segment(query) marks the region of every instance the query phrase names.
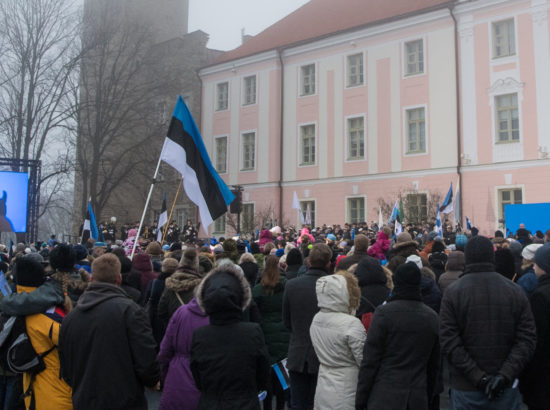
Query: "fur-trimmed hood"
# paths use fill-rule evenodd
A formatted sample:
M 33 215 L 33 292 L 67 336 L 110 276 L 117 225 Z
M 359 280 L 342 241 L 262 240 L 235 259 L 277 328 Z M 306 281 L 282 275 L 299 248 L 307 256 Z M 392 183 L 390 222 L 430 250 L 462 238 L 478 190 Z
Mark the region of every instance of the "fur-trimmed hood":
M 165 280 L 165 285 L 167 289 L 177 292 L 193 290 L 197 285 L 198 286 L 202 280 L 201 275 L 197 272 L 191 269 L 187 270 L 182 270 L 181 268 L 176 272 L 174 273 Z
M 225 264 L 213 270 L 204 278 L 196 290 L 196 296 L 200 307 L 210 316 L 212 324 L 226 324 L 236 322 L 242 320 L 242 312 L 247 308 L 251 301 L 251 288 L 243 274 L 234 266 Z

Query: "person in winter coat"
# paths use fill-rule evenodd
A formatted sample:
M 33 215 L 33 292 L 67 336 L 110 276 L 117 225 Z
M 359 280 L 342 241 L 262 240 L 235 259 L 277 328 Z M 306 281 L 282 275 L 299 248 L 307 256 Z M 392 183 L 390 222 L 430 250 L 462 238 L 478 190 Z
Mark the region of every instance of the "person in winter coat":
M 359 320 L 355 316 L 355 312 L 359 305 L 361 295 L 357 279 L 353 274 L 345 271 L 340 271 L 333 275 L 321 277 L 316 283 L 316 293 L 320 311 L 315 315 L 310 328 L 311 339 L 320 363 L 315 395 L 314 408 L 318 410 L 338 410 L 353 409 L 355 405 L 355 397 L 357 380 L 360 366 L 363 356 L 363 348 L 366 337 L 365 329 Z
M 411 255 L 418 255 L 417 248 L 418 245 L 416 241 L 412 240 L 412 238 L 410 234 L 406 232 L 401 232 L 397 237 L 396 241 L 393 246 L 391 252 L 391 257 L 388 262 L 387 266 L 394 274 L 396 271 L 398 266 L 405 263 L 407 258 Z
M 299 269 L 303 266 L 303 259 L 302 254 L 298 248 L 294 248 L 289 250 L 286 258 L 286 262 L 287 268 L 285 274 L 288 281 L 297 277 Z
M 264 229 L 260 232 L 259 243 L 260 251 L 263 252 L 264 250 L 264 246 L 268 243 L 273 243 L 272 234 L 270 230 L 268 229 Z
M 139 304 L 142 297 L 139 288 L 140 279 L 139 276 L 131 277 L 132 271 L 132 262 L 129 258 L 125 256 L 121 257 L 119 255 L 119 260 L 121 264 L 121 274 L 122 278 L 121 287 L 131 298 L 135 302 Z M 132 284 L 132 279 L 134 280 Z M 137 281 L 134 279 L 138 279 Z
M 446 271 L 439 277 L 438 284 L 443 295 L 448 286 L 458 280 L 462 274 L 464 270 L 464 253 L 461 251 L 452 251 L 448 256 L 446 267 Z
M 258 393 L 266 389 L 269 375 L 269 357 L 260 325 L 248 322 L 242 322 L 242 314 L 252 299 L 250 287 L 243 275 L 232 265 L 225 264 L 210 272 L 197 288 L 196 295 L 200 307 L 210 317 L 210 324 L 196 329 L 192 335 L 190 368 L 200 395 L 198 409 L 211 410 L 241 409 L 246 410 L 260 410 Z
M 535 263 L 534 269 L 538 279 L 538 283 L 536 288 L 530 298 L 530 304 L 536 325 L 537 343 L 534 355 L 531 361 L 526 366 L 520 379 L 519 387 L 523 396 L 523 400 L 528 406 L 529 410 L 541 410 L 550 408 L 550 390 L 548 387 L 548 381 L 550 377 L 550 246 L 546 245 L 536 250 L 534 258 Z
M 445 247 L 444 243 L 440 240 L 435 240 L 432 247 L 432 252 L 429 254 L 428 259 L 431 269 L 434 273 L 436 278 L 436 283 L 439 278 L 445 271 L 445 267 L 448 257 L 445 251 Z
M 132 267 L 140 273 L 140 290 L 142 294 L 142 303 L 146 302 L 145 301 L 146 293 L 148 286 L 151 281 L 157 277 L 156 272 L 154 274 L 151 260 L 148 254 L 145 253 L 135 254 L 132 260 Z
M 422 267 L 421 270 L 422 275 L 421 282 L 421 289 L 422 301 L 428 306 L 438 313 L 439 313 L 441 301 L 441 292 L 435 281 L 435 275 L 433 271 L 427 267 Z
M 26 330 L 32 345 L 37 354 L 42 355 L 45 366 L 44 370 L 35 375 L 28 373 L 23 373 L 23 389 L 25 401 L 25 407 L 29 409 L 60 410 L 74 408 L 71 400 L 72 392 L 68 384 L 58 376 L 61 372 L 58 347 L 59 343 L 59 334 L 61 323 L 65 314 L 63 307 L 52 305 L 47 309 L 37 310 L 41 307 L 35 306 L 35 314 L 30 314 L 25 317 Z M 45 275 L 43 267 L 27 255 L 17 259 L 16 279 L 17 293 L 32 293 L 45 282 Z M 32 305 L 26 308 L 31 309 Z
M 146 307 L 149 318 L 155 339 L 159 346 L 163 337 L 165 329 L 164 322 L 159 319 L 158 314 L 158 307 L 160 300 L 165 288 L 165 281 L 176 271 L 179 262 L 173 258 L 166 258 L 162 263 L 161 271 L 158 277 L 150 282 L 148 292 L 148 296 L 146 296 Z
M 526 246 L 523 250 L 521 254 L 523 259 L 521 267 L 521 273 L 517 282 L 522 288 L 526 293 L 527 296 L 530 297 L 536 287 L 538 282 L 538 278 L 534 270 L 534 259 L 535 253 L 543 244 L 531 244 Z
M 428 410 L 432 399 L 440 360 L 438 338 L 438 315 L 422 303 L 420 291 L 421 271 L 415 263 L 408 262 L 398 267 L 394 277 L 394 287 L 390 302 L 377 308 L 369 328 L 367 340 L 364 347 L 363 359 L 359 372 L 356 397 L 356 409 Z
M 387 286 L 387 279 L 385 274 L 379 261 L 372 257 L 368 256 L 361 259 L 357 265 L 354 273 L 358 280 L 359 286 L 361 290 L 361 303 L 357 312 L 359 317 L 365 313 L 370 312 L 374 312 L 374 308 L 384 303 L 387 299 L 390 293 L 390 290 Z
M 267 346 L 270 358 L 270 364 L 272 365 L 286 358 L 288 354 L 288 347 L 290 335 L 288 330 L 284 325 L 282 318 L 282 311 L 283 297 L 286 280 L 280 276 L 277 257 L 272 255 L 268 255 L 265 261 L 266 265 L 262 275 L 260 283 L 254 286 L 252 293 L 253 298 L 260 312 L 261 318 L 260 322 Z M 278 379 L 272 368 L 269 376 L 271 378 L 267 396 L 264 403 L 264 410 L 271 410 L 272 401 L 272 397 L 276 396 L 276 410 L 282 410 L 284 407 L 285 397 L 284 392 Z
M 144 387 L 154 388 L 159 380 L 159 372 L 156 360 L 156 345 L 145 311 L 128 297 L 126 293 L 119 287 L 121 280 L 119 258 L 110 254 L 105 254 L 92 262 L 92 283 L 81 297 L 77 306 L 64 319 L 61 327 L 60 344 L 60 356 L 63 379 L 73 388 L 73 404 L 76 409 L 147 410 L 147 401 L 143 392 Z
M 158 305 L 158 318 L 162 325 L 163 330 L 166 328 L 170 319 L 176 310 L 181 306 L 188 303 L 193 297 L 195 288 L 201 281 L 203 276 L 199 272 L 199 262 L 198 255 L 195 249 L 187 249 L 184 254 L 177 270 L 169 277 L 165 280 L 165 288 Z
M 291 332 L 288 354 L 287 367 L 289 371 L 291 395 L 291 409 L 296 410 L 306 410 L 313 407 L 319 362 L 312 344 L 309 329 L 314 316 L 319 311 L 316 293 L 316 281 L 323 276 L 328 275 L 332 256 L 330 248 L 325 244 L 317 244 L 312 247 L 309 257 L 309 269 L 305 274 L 287 282 L 283 299 L 283 320 L 285 325 Z
M 380 232 L 378 233 L 378 237 L 376 241 L 372 246 L 368 248 L 367 253 L 368 255 L 377 259 L 382 260 L 386 259 L 386 254 L 390 247 L 390 241 L 389 239 L 391 235 L 391 228 L 388 226 L 384 226 Z
M 339 261 L 337 265 L 337 270 L 347 270 L 353 265 L 359 262 L 363 258 L 368 256 L 367 251 L 370 241 L 368 237 L 362 234 L 355 235 L 354 244 L 354 250 L 352 255 L 347 256 Z
M 460 409 L 483 408 L 517 410 L 521 409 L 521 399 L 517 388 L 513 388 L 513 384 L 533 355 L 536 343 L 535 325 L 527 297 L 521 287 L 494 271 L 494 247 L 490 239 L 480 236 L 475 236 L 468 241 L 465 248 L 465 271 L 462 277 L 446 289 L 441 305 L 440 316 L 440 340 L 443 352 L 449 363 L 452 407 Z
M 245 253 L 240 256 L 239 265 L 243 271 L 244 274 L 252 289 L 256 285 L 259 275 L 259 270 L 257 262 L 253 255 L 249 253 Z
M 170 320 L 160 347 L 158 358 L 163 388 L 158 410 L 193 410 L 197 409 L 200 393 L 195 384 L 190 367 L 191 342 L 194 330 L 198 328 L 209 324 L 209 318 L 199 305 L 195 297 L 189 303 L 178 308 Z

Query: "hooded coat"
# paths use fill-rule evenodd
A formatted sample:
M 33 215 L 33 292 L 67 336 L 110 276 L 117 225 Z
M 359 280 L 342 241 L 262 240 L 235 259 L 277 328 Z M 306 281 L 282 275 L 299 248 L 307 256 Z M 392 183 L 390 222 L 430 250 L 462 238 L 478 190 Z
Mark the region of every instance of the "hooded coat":
M 260 410 L 258 393 L 266 389 L 269 373 L 269 358 L 260 324 L 242 321 L 242 314 L 251 301 L 251 289 L 244 276 L 233 266 L 225 265 L 215 269 L 208 274 L 197 288 L 196 296 L 200 307 L 210 316 L 210 324 L 199 328 L 194 331 L 192 338 L 190 367 L 197 387 L 201 393 L 197 409 L 220 410 Z
M 159 410 L 193 410 L 197 408 L 200 393 L 196 387 L 190 368 L 191 341 L 194 330 L 210 323 L 208 317 L 199 306 L 197 301 L 194 297 L 188 304 L 181 307 L 175 312 L 171 319 L 161 344 L 158 358 L 163 386 L 162 395 L 160 401 Z
M 406 262 L 406 259 L 411 255 L 418 255 L 417 249 L 418 243 L 412 240 L 410 241 L 400 242 L 396 242 L 392 248 L 393 254 L 387 265 L 388 269 L 395 273 L 398 267 Z
M 443 295 L 448 286 L 460 278 L 464 270 L 464 253 L 461 251 L 452 251 L 448 256 L 446 267 L 446 271 L 440 276 L 438 282 L 442 295 Z
M 145 311 L 131 299 L 120 287 L 110 283 L 92 282 L 79 300 L 78 306 L 66 316 L 61 326 L 60 345 L 60 357 L 63 377 L 73 389 L 73 406 L 79 410 L 94 409 L 147 410 L 147 401 L 144 394 L 144 386 L 149 387 L 155 386 L 159 380 L 159 371 L 156 359 L 156 345 Z
M 141 275 L 140 280 L 140 289 L 142 293 L 142 297 L 144 298 L 146 294 L 146 291 L 150 282 L 158 276 L 153 270 L 152 263 L 149 255 L 143 253 L 135 255 L 132 261 L 132 267 L 138 271 L 139 271 Z
M 174 313 L 182 304 L 178 298 L 178 294 L 184 304 L 187 304 L 193 297 L 195 287 L 201 282 L 202 278 L 197 270 L 184 267 L 179 269 L 165 280 L 165 289 L 159 301 L 157 311 L 159 320 L 164 331 L 168 325 L 170 319 Z
M 259 242 L 259 246 L 261 251 L 263 252 L 263 247 L 264 249 L 265 244 L 272 242 L 273 242 L 272 235 L 269 229 L 263 229 L 260 233 Z
M 387 278 L 378 260 L 371 257 L 361 259 L 355 271 L 355 276 L 357 277 L 359 285 L 361 289 L 362 300 L 358 312 L 362 314 L 367 312 L 374 311 L 373 307 L 377 307 L 387 300 L 391 290 L 386 286 Z
M 363 355 L 363 346 L 367 336 L 364 327 L 358 319 L 350 314 L 349 295 L 345 277 L 338 275 L 320 277 L 316 284 L 316 291 L 318 303 L 320 310 L 313 319 L 310 329 L 311 340 L 320 363 L 314 402 L 315 409 L 322 410 L 344 410 L 354 408 L 357 379 Z

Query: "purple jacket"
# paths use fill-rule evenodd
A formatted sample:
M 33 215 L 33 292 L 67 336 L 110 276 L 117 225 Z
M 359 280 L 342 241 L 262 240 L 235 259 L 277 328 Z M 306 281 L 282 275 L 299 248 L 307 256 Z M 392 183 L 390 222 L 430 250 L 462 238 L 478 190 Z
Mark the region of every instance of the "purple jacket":
M 200 395 L 195 385 L 190 369 L 190 355 L 192 336 L 195 329 L 209 324 L 209 318 L 200 308 L 194 297 L 188 304 L 180 307 L 171 318 L 161 344 L 158 359 L 160 365 L 161 379 L 164 383 L 162 395 L 160 401 L 159 410 L 173 409 L 178 410 L 196 410 Z

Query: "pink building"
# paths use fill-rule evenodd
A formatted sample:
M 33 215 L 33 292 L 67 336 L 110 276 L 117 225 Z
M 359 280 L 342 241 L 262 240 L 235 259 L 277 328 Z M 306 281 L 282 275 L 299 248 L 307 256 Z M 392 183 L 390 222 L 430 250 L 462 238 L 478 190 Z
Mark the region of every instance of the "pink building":
M 250 229 L 254 215 L 271 213 L 276 223 L 299 224 L 298 212 L 291 207 L 295 191 L 303 210 L 310 209 L 313 225 L 378 220 L 379 204 L 393 204 L 399 196 L 405 201 L 405 219 L 414 222 L 430 219 L 452 182 L 455 187 L 460 183 L 462 217 L 466 216 L 487 235 L 502 227 L 504 204 L 550 202 L 550 193 L 542 188 L 550 170 L 550 114 L 545 112 L 550 105 L 550 34 L 548 27 L 549 2 L 545 0 L 486 0 L 458 1 L 428 0 L 313 0 L 234 50 L 224 54 L 216 64 L 200 70 L 203 83 L 202 122 L 203 138 L 219 173 L 229 185 L 243 185 L 243 221 Z M 226 233 L 225 216 L 214 223 L 213 234 Z

